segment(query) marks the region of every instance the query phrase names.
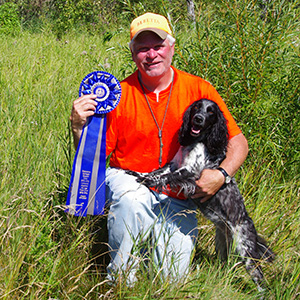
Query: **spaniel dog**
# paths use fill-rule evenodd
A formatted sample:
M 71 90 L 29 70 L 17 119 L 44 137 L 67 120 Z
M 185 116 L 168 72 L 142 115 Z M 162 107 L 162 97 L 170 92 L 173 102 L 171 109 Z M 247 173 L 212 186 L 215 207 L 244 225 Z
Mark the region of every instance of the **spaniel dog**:
M 227 123 L 223 115 L 218 106 L 215 102 L 206 99 L 202 99 L 193 103 L 186 111 L 183 117 L 183 122 L 179 132 L 179 142 L 181 146 L 172 161 L 163 167 L 150 173 L 140 173 L 132 171 L 126 172 L 137 177 L 137 181 L 142 183 L 149 187 L 156 187 L 159 192 L 165 189 L 170 188 L 175 190 L 184 192 L 187 197 L 193 195 L 196 190 L 196 185 L 195 181 L 199 178 L 203 169 L 217 169 L 225 157 L 228 139 Z M 205 217 L 214 223 L 216 227 L 215 240 L 215 245 L 216 251 L 222 259 L 226 259 L 233 245 L 236 251 L 242 258 L 247 270 L 261 292 L 263 289 L 263 275 L 260 263 L 261 259 L 270 262 L 274 259 L 274 254 L 262 238 L 258 236 L 252 220 L 249 216 L 244 205 L 244 200 L 239 190 L 235 179 L 231 178 L 230 182 L 224 184 L 216 194 L 206 202 L 201 203 L 199 199 L 194 200 Z

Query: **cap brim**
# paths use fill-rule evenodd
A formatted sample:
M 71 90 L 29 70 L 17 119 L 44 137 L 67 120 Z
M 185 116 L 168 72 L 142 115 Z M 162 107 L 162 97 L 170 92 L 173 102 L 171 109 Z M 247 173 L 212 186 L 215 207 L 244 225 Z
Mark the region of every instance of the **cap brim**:
M 132 41 L 137 38 L 138 35 L 143 32 L 150 31 L 156 33 L 161 39 L 165 40 L 167 37 L 168 33 L 166 31 L 156 28 L 145 28 L 140 30 L 133 36 Z

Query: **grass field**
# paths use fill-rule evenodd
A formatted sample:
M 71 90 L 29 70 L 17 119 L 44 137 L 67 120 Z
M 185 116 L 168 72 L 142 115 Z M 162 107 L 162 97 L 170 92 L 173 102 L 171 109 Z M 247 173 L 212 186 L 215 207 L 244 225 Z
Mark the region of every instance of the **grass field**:
M 105 70 L 122 79 L 134 70 L 127 47 L 127 32 L 119 31 L 107 42 L 100 36 L 68 33 L 59 41 L 46 27 L 43 32 L 33 34 L 25 31 L 16 36 L 1 36 L 0 53 L 0 269 L 0 299 L 257 299 L 259 295 L 249 276 L 233 254 L 226 265 L 222 265 L 214 255 L 214 227 L 199 215 L 200 234 L 192 271 L 188 279 L 182 285 L 160 284 L 141 271 L 139 285 L 130 289 L 121 283 L 112 288 L 106 284 L 102 269 L 93 268 L 92 256 L 97 232 L 105 232 L 105 222 L 99 217 L 75 218 L 64 213 L 65 195 L 69 182 L 74 151 L 69 126 L 69 118 L 72 101 L 77 97 L 79 85 L 84 76 L 95 70 Z M 243 25 L 243 30 L 239 31 L 238 15 L 230 14 L 232 7 L 225 5 L 220 13 L 232 18 L 236 28 L 234 33 L 224 20 L 216 23 L 207 11 L 199 12 L 199 22 L 196 27 L 176 29 L 177 45 L 174 65 L 205 78 L 213 83 L 218 89 L 239 123 L 249 142 L 250 154 L 236 177 L 245 199 L 245 203 L 259 233 L 268 240 L 276 254 L 275 263 L 263 266 L 269 288 L 264 299 L 300 299 L 300 237 L 299 114 L 299 24 L 299 10 L 289 10 L 289 18 L 278 16 L 274 23 L 259 21 L 252 13 Z M 192 33 L 187 37 L 185 29 Z

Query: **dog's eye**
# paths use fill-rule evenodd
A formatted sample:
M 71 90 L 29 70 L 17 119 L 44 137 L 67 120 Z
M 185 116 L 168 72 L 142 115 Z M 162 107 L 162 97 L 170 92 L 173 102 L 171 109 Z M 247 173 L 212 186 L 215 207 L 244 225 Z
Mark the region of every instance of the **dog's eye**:
M 210 106 L 207 107 L 207 112 L 209 115 L 213 115 L 214 113 L 214 109 Z

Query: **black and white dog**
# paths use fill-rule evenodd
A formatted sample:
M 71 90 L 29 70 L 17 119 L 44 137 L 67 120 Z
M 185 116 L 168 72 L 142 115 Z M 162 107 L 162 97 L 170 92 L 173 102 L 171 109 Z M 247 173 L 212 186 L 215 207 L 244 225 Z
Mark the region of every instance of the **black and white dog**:
M 228 134 L 226 120 L 215 102 L 206 99 L 202 99 L 193 103 L 186 111 L 183 117 L 183 123 L 180 129 L 179 136 L 179 142 L 181 146 L 172 161 L 163 167 L 150 173 L 141 173 L 130 171 L 128 173 L 136 176 L 138 181 L 149 187 L 155 187 L 160 191 L 168 187 L 175 190 L 179 189 L 188 196 L 193 195 L 196 188 L 195 180 L 199 179 L 201 172 L 205 169 L 216 169 L 225 157 L 228 140 Z M 211 198 L 207 201 L 201 204 L 200 199 L 195 200 L 204 216 L 215 224 L 216 228 L 215 243 L 216 251 L 222 259 L 226 259 L 232 246 L 235 245 L 235 250 L 242 258 L 245 264 L 247 270 L 260 291 L 263 290 L 263 275 L 260 264 L 261 259 L 270 262 L 274 259 L 274 254 L 262 239 L 258 236 L 252 220 L 249 216 L 244 205 L 244 200 L 238 188 L 236 181 L 233 177 L 231 181 L 223 185 L 221 189 Z

